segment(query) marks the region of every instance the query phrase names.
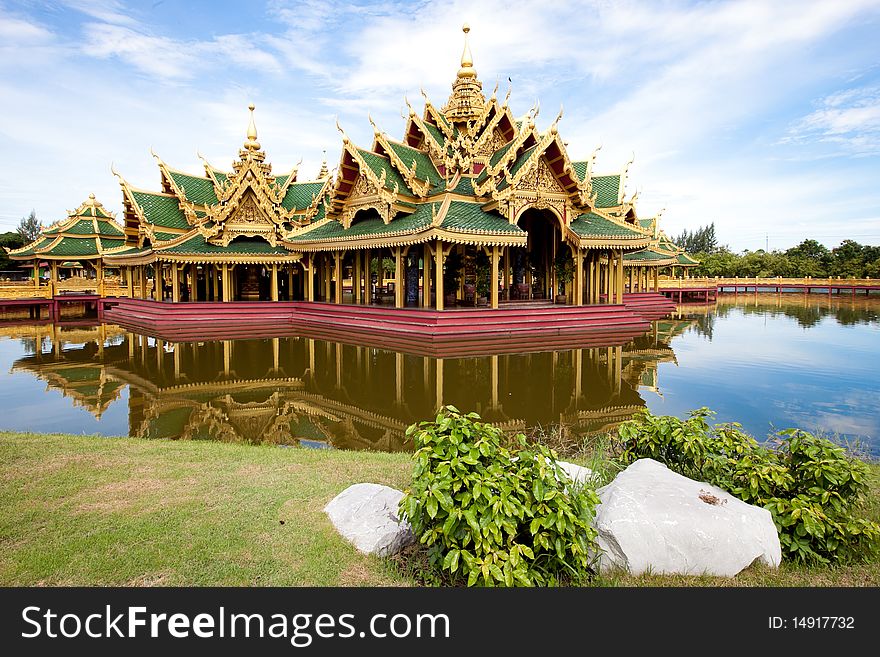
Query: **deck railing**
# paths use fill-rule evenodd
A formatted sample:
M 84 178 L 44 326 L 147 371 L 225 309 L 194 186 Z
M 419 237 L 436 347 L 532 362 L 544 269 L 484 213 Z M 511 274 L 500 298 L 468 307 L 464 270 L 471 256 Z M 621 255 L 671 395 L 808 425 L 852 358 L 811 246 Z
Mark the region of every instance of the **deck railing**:
M 107 277 L 101 282 L 91 278 L 73 277 L 55 282 L 49 281 L 42 281 L 38 287 L 33 280 L 17 281 L 0 281 L 0 299 L 50 299 L 55 295 L 96 294 L 103 296 L 128 297 L 128 286 L 116 277 Z M 148 294 L 151 290 L 152 283 L 148 287 Z
M 814 278 L 810 277 L 796 278 L 772 277 L 715 277 L 670 279 L 660 277 L 659 284 L 660 289 L 690 289 L 694 288 L 746 286 L 797 287 L 813 287 L 818 288 L 837 287 L 856 288 L 865 287 L 880 288 L 880 279 L 874 278 Z

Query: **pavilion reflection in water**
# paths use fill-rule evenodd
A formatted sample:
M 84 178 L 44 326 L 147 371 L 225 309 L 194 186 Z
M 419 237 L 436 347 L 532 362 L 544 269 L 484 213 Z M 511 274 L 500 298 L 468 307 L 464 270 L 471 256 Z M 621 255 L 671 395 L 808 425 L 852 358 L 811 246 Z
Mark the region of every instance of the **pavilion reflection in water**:
M 655 322 L 651 331 L 622 345 L 544 352 L 441 358 L 299 337 L 174 343 L 107 325 L 67 329 L 54 325 L 1 329 L 4 333 L 33 343 L 33 354 L 16 360 L 12 371 L 28 371 L 98 418 L 128 386 L 129 435 L 136 437 L 315 446 L 390 451 L 408 450 L 404 432 L 411 423 L 432 417 L 440 405 L 453 404 L 466 411 L 478 411 L 484 419 L 510 430 L 559 427 L 565 439 L 577 444 L 583 437 L 611 429 L 646 405 L 638 390 L 658 391 L 657 373 L 660 362 L 676 362 L 669 342 L 694 323 L 690 318 Z

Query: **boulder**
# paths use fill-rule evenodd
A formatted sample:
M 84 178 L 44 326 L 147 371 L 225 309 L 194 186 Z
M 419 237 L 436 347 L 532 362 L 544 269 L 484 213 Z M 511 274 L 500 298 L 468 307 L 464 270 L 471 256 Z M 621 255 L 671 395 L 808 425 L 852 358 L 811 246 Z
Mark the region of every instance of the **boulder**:
M 602 571 L 620 568 L 637 575 L 645 572 L 694 575 L 703 574 L 732 577 L 756 561 L 777 568 L 781 560 L 781 548 L 777 531 L 769 511 L 746 503 L 717 487 L 682 476 L 651 459 L 641 459 L 632 464 L 610 483 L 597 491 L 601 501 L 596 513 L 595 527 L 598 531 L 598 544 L 602 551 L 599 564 Z
M 324 510 L 339 533 L 353 544 L 362 553 L 383 556 L 393 555 L 414 541 L 414 536 L 409 523 L 398 516 L 398 504 L 405 493 L 386 486 L 369 483 L 358 483 L 346 489 L 327 504 Z
M 594 475 L 593 471 L 589 468 L 565 461 L 557 461 L 557 465 L 565 472 L 573 483 L 581 485 L 591 481 Z

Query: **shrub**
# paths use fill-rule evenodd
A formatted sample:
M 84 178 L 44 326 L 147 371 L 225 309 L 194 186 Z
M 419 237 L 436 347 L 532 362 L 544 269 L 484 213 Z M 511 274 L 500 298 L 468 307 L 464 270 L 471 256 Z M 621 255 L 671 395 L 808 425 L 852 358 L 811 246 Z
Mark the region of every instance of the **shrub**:
M 866 558 L 880 548 L 880 525 L 854 515 L 866 492 L 867 464 L 849 456 L 843 448 L 827 440 L 797 429 L 788 429 L 774 434 L 771 444 L 761 445 L 736 423 L 709 425 L 706 420 L 713 412 L 703 408 L 691 412 L 686 420 L 668 416 L 655 416 L 644 410 L 618 428 L 624 464 L 643 457 L 655 458 L 680 474 L 717 485 L 746 502 L 769 509 L 779 532 L 784 558 L 807 563 L 850 562 Z
M 541 445 L 528 446 L 522 433 L 511 439 L 511 447 L 501 429 L 482 422 L 476 413 L 464 415 L 449 405 L 440 410 L 435 421 L 409 426 L 407 434 L 415 443 L 413 483 L 400 505 L 420 542 L 427 547 L 430 563 L 453 580 L 472 586 L 556 585 L 561 581 L 582 581 L 589 576 L 592 557 L 596 554 L 595 531 L 590 524 L 599 500 L 593 489 L 574 487 L 556 463 L 555 453 Z

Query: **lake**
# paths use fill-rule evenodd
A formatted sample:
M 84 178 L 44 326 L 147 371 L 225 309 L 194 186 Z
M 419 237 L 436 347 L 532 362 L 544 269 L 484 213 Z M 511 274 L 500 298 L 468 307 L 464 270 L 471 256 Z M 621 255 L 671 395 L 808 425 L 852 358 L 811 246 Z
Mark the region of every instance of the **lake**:
M 880 298 L 794 294 L 720 295 L 716 304 L 682 306 L 673 317 L 655 322 L 648 333 L 619 346 L 472 357 L 439 358 L 301 337 L 170 343 L 110 325 L 7 325 L 0 330 L 0 430 L 134 436 L 143 438 L 198 439 L 344 449 L 407 450 L 404 432 L 410 423 L 431 417 L 440 404 L 452 404 L 511 430 L 555 432 L 560 445 L 571 445 L 612 428 L 645 406 L 655 413 L 681 415 L 704 405 L 717 412 L 717 421 L 737 421 L 760 440 L 772 431 L 794 426 L 859 443 L 876 457 L 880 448 Z

